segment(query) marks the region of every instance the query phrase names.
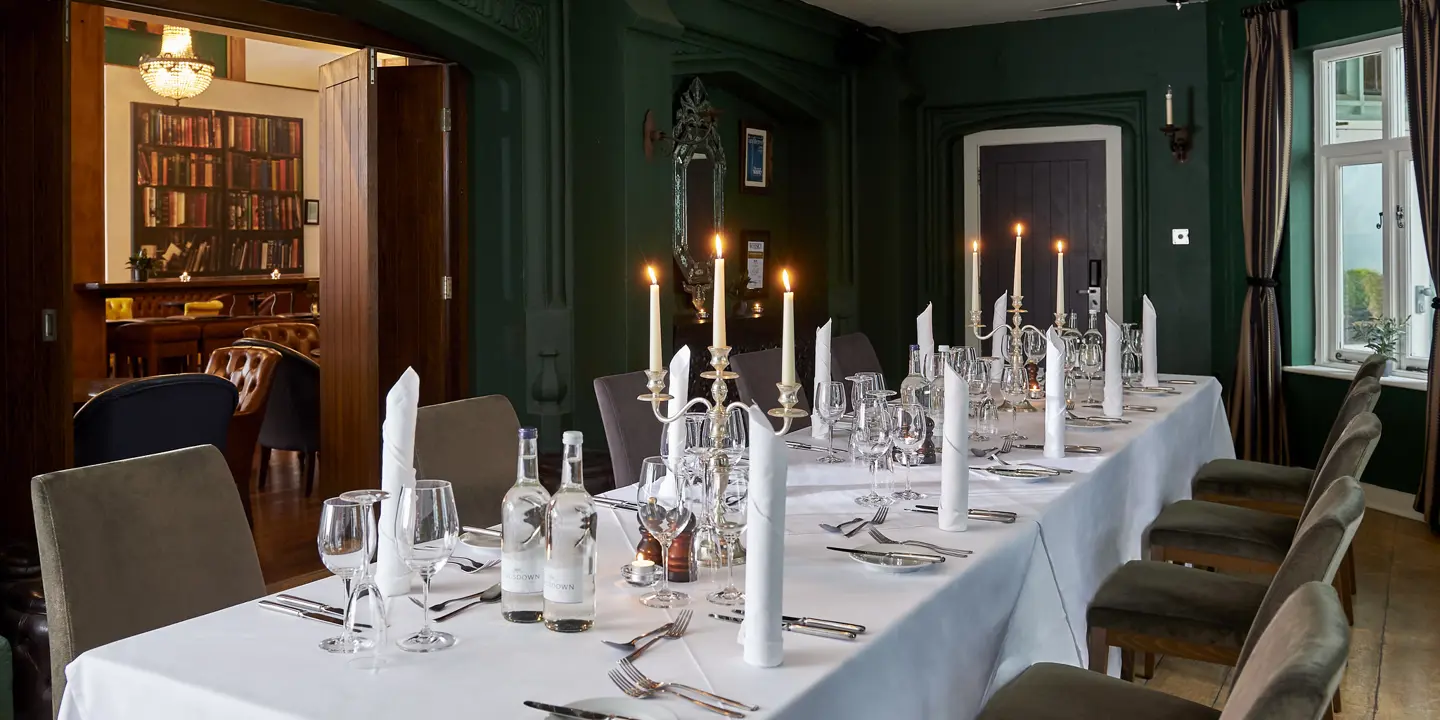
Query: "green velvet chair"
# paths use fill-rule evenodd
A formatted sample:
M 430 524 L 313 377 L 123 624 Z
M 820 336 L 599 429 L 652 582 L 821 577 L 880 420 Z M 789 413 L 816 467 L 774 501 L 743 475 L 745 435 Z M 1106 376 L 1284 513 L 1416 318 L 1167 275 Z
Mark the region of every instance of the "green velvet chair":
M 1314 473 L 1311 468 L 1286 466 L 1236 459 L 1216 459 L 1203 465 L 1192 480 L 1192 498 L 1248 507 L 1297 516 L 1308 496 Z M 1372 354 L 1359 367 L 1347 393 L 1347 400 L 1367 380 L 1375 382 L 1377 389 L 1386 364 L 1384 356 Z M 1347 416 L 1348 402 L 1345 402 L 1333 423 L 1319 457 L 1322 463 L 1353 415 Z M 1378 394 L 1364 411 L 1372 411 Z
M 1364 514 L 1364 498 L 1358 482 L 1350 476 L 1336 480 L 1320 497 L 1311 512 L 1301 521 L 1296 537 L 1274 578 L 1267 582 L 1157 561 L 1131 561 L 1120 568 L 1101 585 L 1087 611 L 1089 667 L 1106 674 L 1110 647 L 1121 648 L 1121 679 L 1132 680 L 1135 652 L 1173 655 L 1201 661 L 1241 667 L 1279 607 L 1295 589 L 1309 582 L 1331 583 Z
M 979 715 L 979 720 L 1273 720 L 1313 720 L 1329 713 L 1329 703 L 1341 680 L 1349 648 L 1349 630 L 1334 592 L 1321 582 L 1303 584 L 1285 600 L 1263 631 L 1251 633 L 1258 638 L 1247 661 L 1240 669 L 1223 711 L 1138 685 L 1074 667 L 1049 663 L 1036 664 L 996 692 Z
M 415 465 L 418 477 L 451 481 L 459 518 L 467 525 L 486 527 L 499 523 L 503 498 L 516 478 L 519 420 L 509 400 L 504 395 L 491 395 L 418 408 L 415 433 Z

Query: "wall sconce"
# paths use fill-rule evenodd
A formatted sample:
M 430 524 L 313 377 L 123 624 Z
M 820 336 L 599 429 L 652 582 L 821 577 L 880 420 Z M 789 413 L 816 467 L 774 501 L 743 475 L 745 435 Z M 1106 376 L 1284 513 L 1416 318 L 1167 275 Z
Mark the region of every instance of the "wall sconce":
M 1166 105 L 1166 124 L 1159 129 L 1168 136 L 1171 151 L 1177 162 L 1182 163 L 1186 162 L 1191 145 L 1191 134 L 1188 126 L 1178 126 L 1174 124 L 1173 95 L 1173 87 L 1167 86 L 1165 99 Z

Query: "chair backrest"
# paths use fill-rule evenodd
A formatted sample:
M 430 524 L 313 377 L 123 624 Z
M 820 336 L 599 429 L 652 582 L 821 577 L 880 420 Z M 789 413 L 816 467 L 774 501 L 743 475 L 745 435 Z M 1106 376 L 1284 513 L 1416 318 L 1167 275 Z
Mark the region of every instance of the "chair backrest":
M 1279 609 L 1294 591 L 1308 582 L 1331 583 L 1363 517 L 1365 509 L 1363 492 L 1355 478 L 1347 476 L 1339 479 L 1322 495 L 1309 515 L 1301 521 L 1295 539 L 1271 582 L 1248 633 L 1236 667 L 1243 670 L 1256 644 L 1265 633 Z
M 1305 518 L 1323 495 L 1335 481 L 1342 477 L 1361 478 L 1371 456 L 1381 437 L 1381 424 L 1377 416 L 1367 411 L 1358 414 L 1350 420 L 1334 447 L 1312 479 L 1310 490 L 1300 517 Z
M 210 447 L 196 447 L 38 476 L 32 481 L 31 492 L 48 617 L 55 704 L 63 695 L 66 664 L 89 649 L 264 596 L 265 588 L 258 559 L 235 486 L 220 451 Z
M 467 525 L 488 526 L 499 522 L 502 499 L 516 478 L 519 420 L 509 400 L 504 395 L 491 395 L 418 408 L 414 445 L 416 477 L 451 481 L 459 517 Z
M 116 320 L 133 319 L 133 298 L 106 298 L 106 320 Z
M 259 438 L 262 445 L 273 449 L 314 452 L 319 450 L 320 383 L 319 366 L 315 361 L 291 348 L 269 340 L 247 338 L 235 341 L 235 347 L 264 347 L 281 354 L 280 361 L 271 389 L 270 396 Z
M 283 322 L 254 325 L 245 330 L 245 338 L 263 339 L 280 344 L 295 350 L 303 355 L 308 355 L 311 350 L 320 346 L 320 339 L 318 326 L 308 323 Z
M 874 349 L 867 336 L 862 333 L 852 333 L 835 337 L 832 343 L 831 380 L 838 381 L 861 372 L 884 372 Z
M 655 417 L 650 403 L 638 401 L 638 396 L 647 392 L 646 380 L 643 370 L 629 373 L 597 378 L 593 382 L 605 431 L 616 487 L 623 487 L 637 483 L 640 466 L 644 458 L 658 454 L 663 426 Z
M 138 457 L 198 445 L 212 445 L 223 452 L 227 445 L 227 434 L 238 399 L 238 392 L 234 384 L 225 379 L 202 373 L 186 373 L 145 378 L 111 388 L 91 398 L 76 414 L 74 420 L 74 459 L 77 467 Z
M 1317 461 L 1316 470 L 1324 464 L 1341 435 L 1354 417 L 1364 412 L 1373 412 L 1380 396 L 1381 386 L 1376 377 L 1358 377 L 1351 385 L 1328 434 Z
M 231 347 L 220 348 L 211 353 L 204 373 L 227 379 L 236 386 L 238 393 L 237 405 L 234 414 L 239 415 L 264 413 L 273 382 L 282 358 L 280 353 L 272 349 L 260 347 Z
M 198 301 L 186 302 L 183 307 L 183 314 L 192 317 L 196 317 L 217 316 L 224 308 L 224 302 L 217 300 L 210 300 L 208 301 Z
M 778 406 L 778 384 L 781 378 L 782 350 L 777 348 L 740 354 L 730 357 L 731 368 L 741 376 L 735 381 L 739 399 L 746 403 L 757 403 L 763 408 L 767 409 Z M 801 387 L 796 407 L 807 412 L 811 410 L 806 389 Z M 811 420 L 807 417 L 795 419 L 790 426 L 792 430 L 808 428 Z M 773 426 L 779 428 L 782 424 L 779 418 L 770 418 Z
M 1345 614 L 1333 588 L 1321 582 L 1310 582 L 1299 587 L 1283 602 L 1271 623 L 1261 635 L 1244 670 L 1238 672 L 1232 689 L 1219 720 L 1317 720 L 1329 706 L 1342 677 L 1349 651 L 1350 633 Z
M 1387 357 L 1378 353 L 1372 353 L 1359 366 L 1350 386 L 1351 391 L 1364 379 L 1368 378 L 1378 381 L 1384 374 L 1388 361 Z

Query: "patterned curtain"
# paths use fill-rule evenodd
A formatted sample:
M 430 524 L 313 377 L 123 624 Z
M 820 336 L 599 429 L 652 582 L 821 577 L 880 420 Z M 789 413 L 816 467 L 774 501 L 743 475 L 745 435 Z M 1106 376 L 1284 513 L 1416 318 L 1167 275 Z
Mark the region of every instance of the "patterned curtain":
M 1242 193 L 1247 289 L 1243 306 L 1236 376 L 1231 395 L 1231 428 L 1240 458 L 1287 465 L 1289 457 L 1285 412 L 1281 384 L 1281 350 L 1275 274 L 1286 221 L 1291 150 L 1293 93 L 1291 63 L 1293 40 L 1291 12 L 1275 3 L 1265 3 L 1245 9 L 1247 49 L 1244 67 Z
M 1440 231 L 1440 199 L 1436 195 L 1440 172 L 1440 129 L 1437 125 L 1437 76 L 1440 72 L 1440 57 L 1437 53 L 1437 36 L 1440 32 L 1437 22 L 1437 0 L 1402 0 L 1402 29 L 1410 128 L 1416 188 L 1431 279 L 1440 278 L 1440 253 L 1437 249 L 1437 235 Z M 1440 359 L 1440 312 L 1432 312 L 1432 339 L 1429 362 L 1424 471 L 1414 509 L 1424 514 L 1433 532 L 1440 533 L 1440 452 L 1440 386 L 1436 382 Z M 1432 300 L 1432 308 L 1440 308 L 1440 300 Z

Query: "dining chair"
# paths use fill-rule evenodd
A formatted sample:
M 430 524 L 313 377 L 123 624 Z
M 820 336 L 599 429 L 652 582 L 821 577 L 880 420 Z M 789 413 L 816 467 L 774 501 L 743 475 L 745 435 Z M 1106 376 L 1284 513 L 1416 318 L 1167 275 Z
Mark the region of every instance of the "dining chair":
M 66 664 L 87 650 L 264 596 L 265 587 L 255 547 L 223 454 L 213 447 L 201 446 L 41 475 L 32 480 L 31 493 L 49 625 L 53 694 L 56 712 L 64 692 Z
M 246 329 L 244 333 L 246 338 L 267 340 L 286 346 L 308 357 L 311 350 L 320 347 L 320 339 L 318 327 L 312 323 L 280 322 L 254 325 Z
M 124 320 L 133 319 L 133 298 L 123 297 L 105 298 L 106 310 L 106 320 Z
M 209 300 L 207 301 L 198 301 L 186 302 L 183 307 L 183 314 L 188 317 L 213 317 L 219 315 L 224 308 L 224 302 L 217 300 Z
M 1340 685 L 1348 655 L 1350 636 L 1342 611 L 1332 589 L 1319 582 L 1304 583 L 1280 604 L 1277 612 L 1258 637 L 1248 662 L 1238 671 L 1223 711 L 1157 690 L 1075 667 L 1051 663 L 1036 663 L 993 694 L 979 715 L 978 720 L 1253 720 L 1310 720 L 1330 716 L 1330 699 Z
M 509 400 L 504 395 L 492 395 L 421 407 L 417 411 L 414 444 L 416 477 L 451 481 L 459 517 L 465 524 L 485 527 L 499 523 L 502 500 L 516 479 L 519 420 Z
M 1315 471 L 1305 467 L 1295 467 L 1238 459 L 1217 459 L 1203 464 L 1192 480 L 1192 497 L 1200 499 L 1295 515 L 1299 513 L 1306 499 Z M 1318 457 L 1320 462 L 1324 460 L 1353 415 L 1346 416 L 1353 409 L 1347 401 L 1368 379 L 1377 385 L 1387 363 L 1384 355 L 1372 354 L 1359 367 Z M 1379 397 L 1378 390 L 1365 411 L 1372 410 Z
M 253 523 L 250 490 L 250 481 L 254 468 L 254 459 L 261 429 L 265 418 L 273 382 L 282 358 L 278 351 L 260 347 L 226 347 L 215 350 L 210 356 L 205 373 L 229 380 L 235 385 L 239 394 L 227 437 L 226 458 L 241 498 L 247 521 Z
M 278 291 L 269 294 L 261 300 L 258 307 L 257 314 L 264 316 L 277 316 L 289 314 L 294 312 L 294 291 Z
M 113 387 L 93 396 L 74 415 L 74 463 L 78 467 L 132 458 L 198 445 L 212 445 L 223 452 L 228 446 L 228 432 L 239 394 L 234 384 L 225 379 L 202 373 L 187 373 L 146 378 Z
M 201 327 L 199 323 L 183 320 L 154 320 L 143 322 L 134 322 L 120 326 L 115 331 L 116 344 L 115 352 L 119 361 L 124 363 L 130 377 L 145 377 L 159 374 L 162 361 L 178 361 L 181 370 L 189 370 L 200 352 Z
M 263 321 L 255 317 L 240 316 L 236 317 L 210 319 L 200 324 L 201 331 L 200 350 L 202 357 L 209 358 L 217 349 L 233 346 L 234 342 L 244 337 L 245 329 Z
M 841 380 L 861 372 L 883 372 L 883 369 L 871 343 L 865 334 L 858 332 L 835 337 L 832 344 L 831 380 Z
M 593 381 L 615 478 L 615 487 L 622 487 L 637 483 L 642 459 L 659 454 L 661 432 L 664 426 L 656 419 L 651 404 L 636 399 L 648 391 L 644 371 L 628 373 L 597 378 Z M 662 403 L 661 412 L 668 412 Z
M 1162 654 L 1245 669 L 1245 661 L 1280 606 L 1299 587 L 1310 582 L 1332 583 L 1345 553 L 1363 517 L 1365 508 L 1364 497 L 1358 482 L 1349 476 L 1338 479 L 1321 496 L 1310 513 L 1301 521 L 1296 537 L 1274 577 L 1267 582 L 1156 561 L 1130 561 L 1105 579 L 1087 610 L 1089 669 L 1106 674 L 1110 647 L 1121 648 L 1121 679 L 1133 680 L 1135 652 Z
M 269 400 L 259 434 L 260 464 L 257 487 L 263 489 L 267 482 L 272 451 L 277 450 L 299 452 L 306 497 L 312 493 L 320 443 L 320 367 L 314 360 L 287 346 L 263 339 L 245 338 L 235 342 L 235 347 L 262 347 L 275 351 L 282 356 L 272 384 Z
M 731 369 L 739 374 L 739 378 L 735 381 L 739 400 L 746 403 L 758 403 L 760 407 L 766 409 L 778 406 L 778 384 L 781 378 L 782 350 L 777 348 L 740 354 L 730 357 Z M 791 424 L 791 430 L 808 428 L 810 424 L 808 414 L 811 410 L 806 390 L 802 385 L 796 407 L 807 412 L 807 417 L 794 419 Z M 782 425 L 782 419 L 771 417 L 771 423 L 778 430 Z

